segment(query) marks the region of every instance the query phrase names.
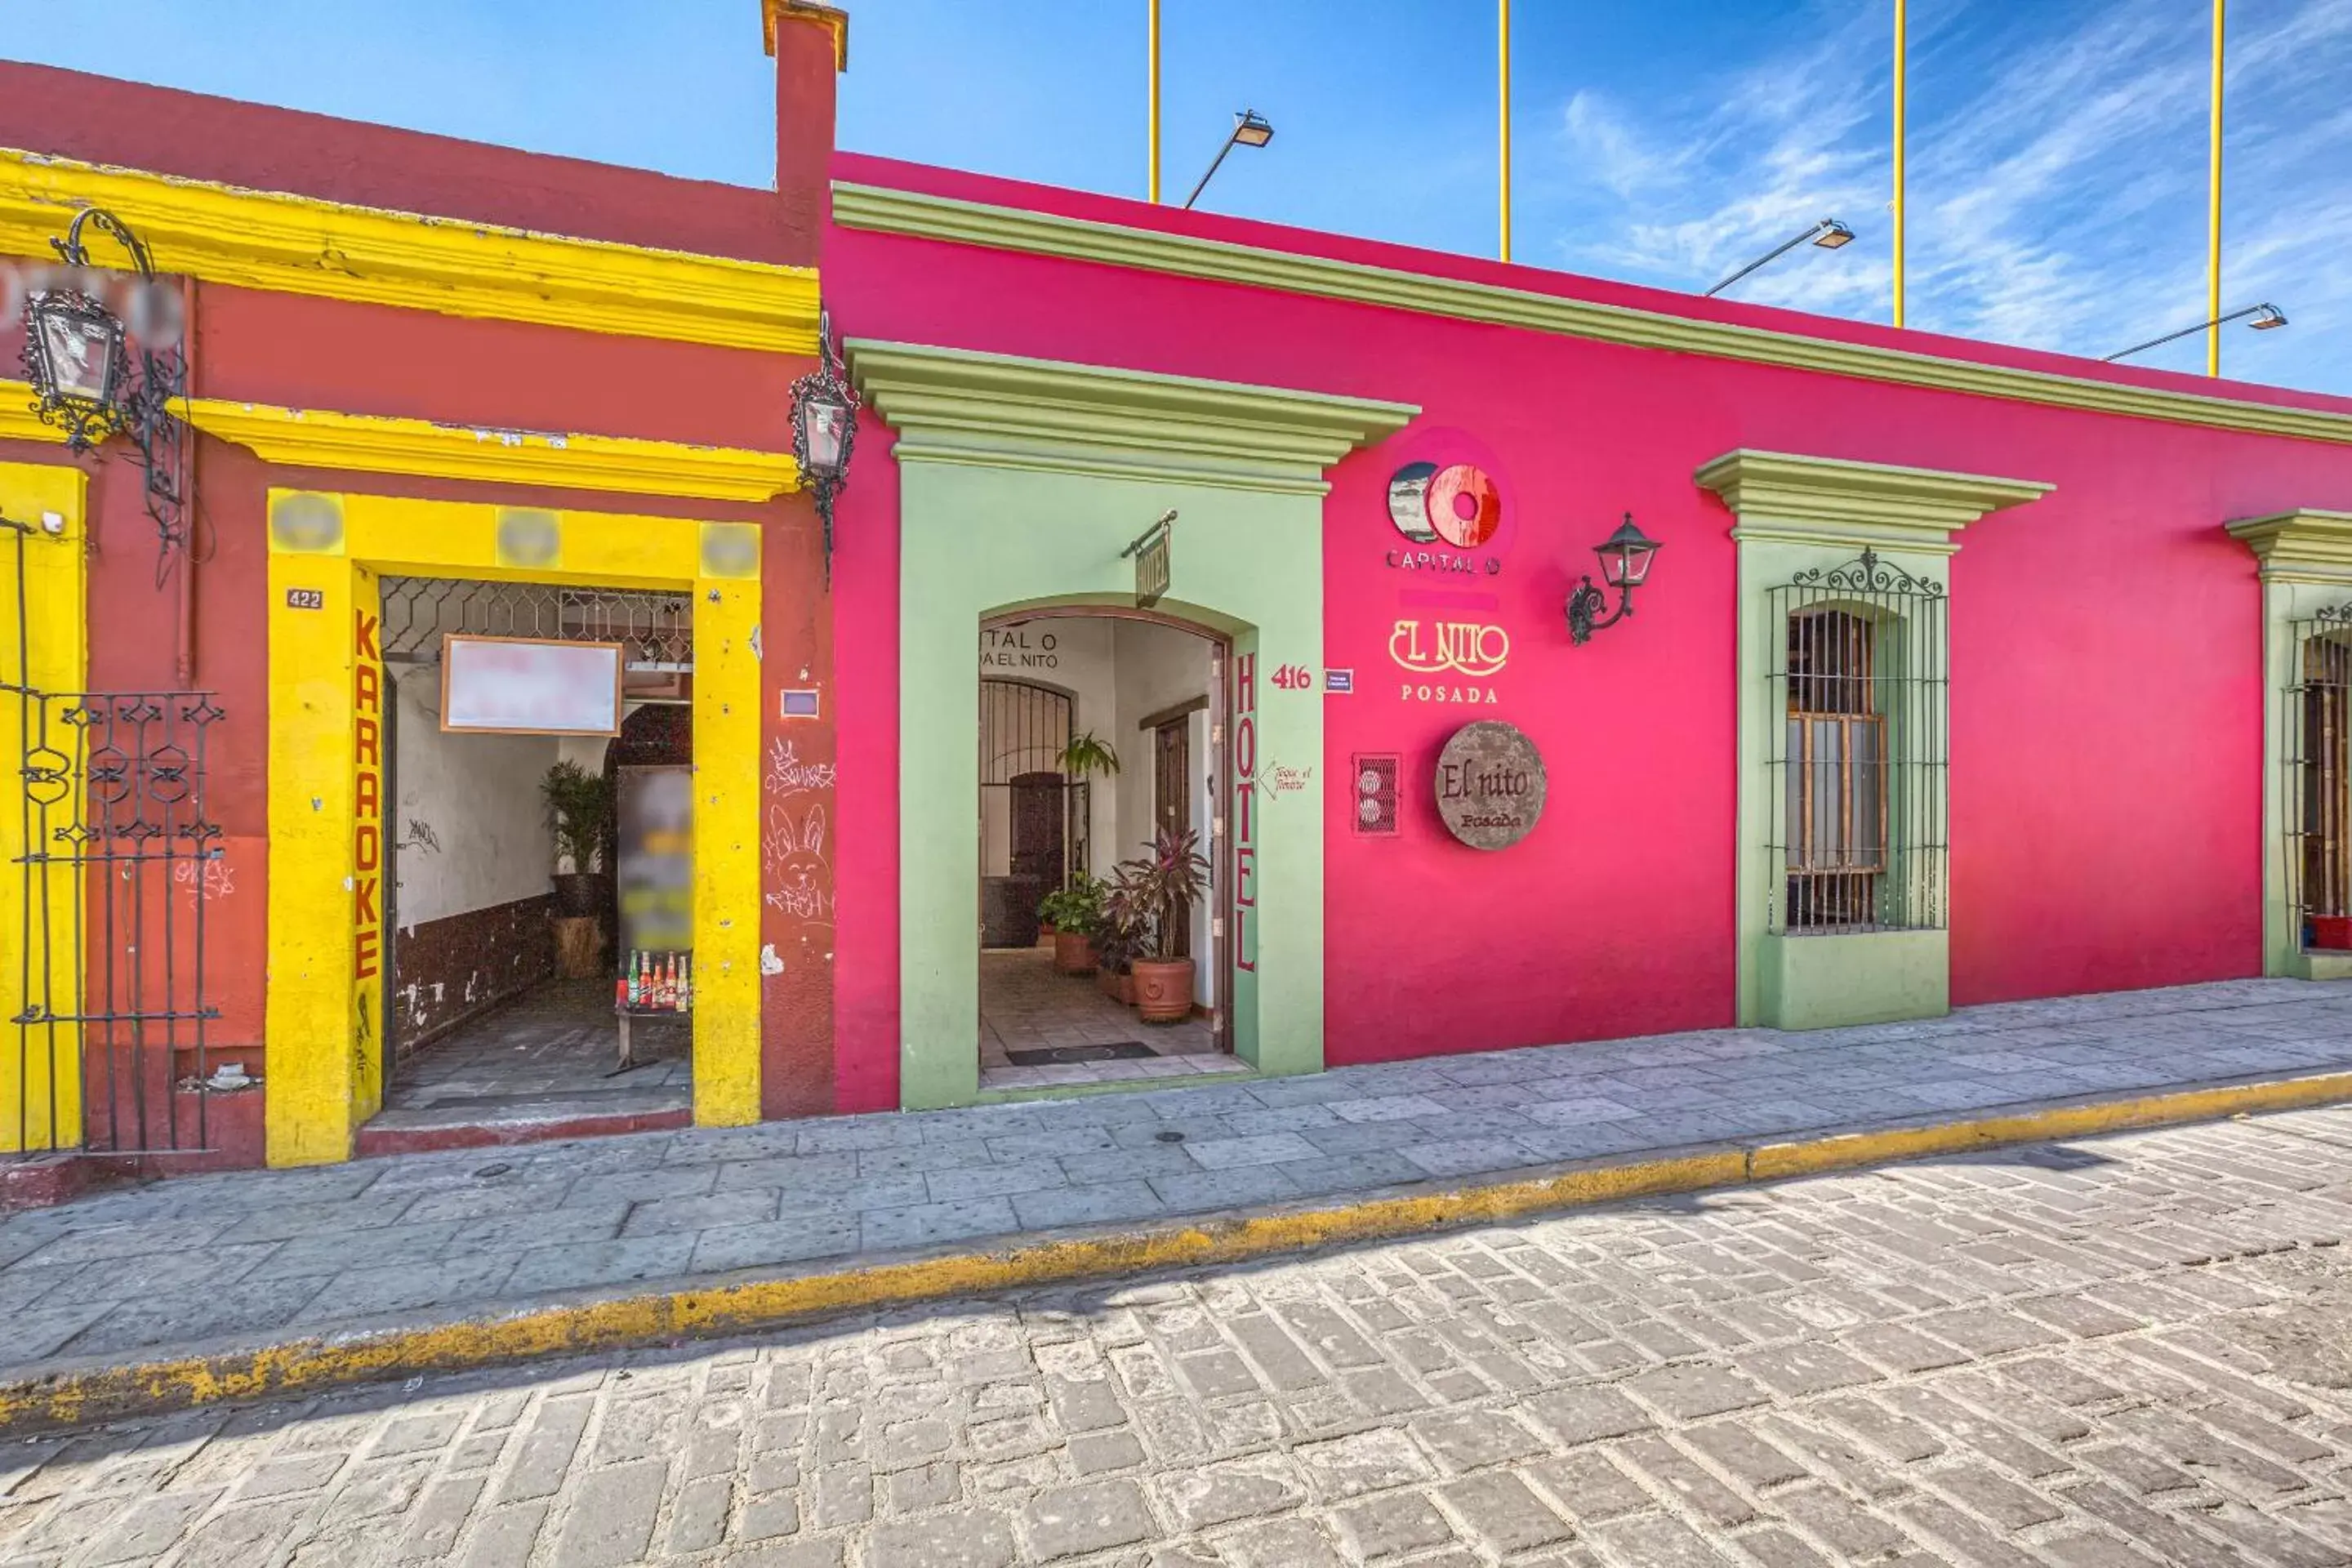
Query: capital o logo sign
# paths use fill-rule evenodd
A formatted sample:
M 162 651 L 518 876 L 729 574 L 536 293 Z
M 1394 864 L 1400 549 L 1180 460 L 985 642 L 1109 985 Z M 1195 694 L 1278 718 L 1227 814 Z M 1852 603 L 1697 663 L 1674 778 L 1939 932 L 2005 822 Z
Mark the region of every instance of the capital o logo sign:
M 1456 838 L 1473 848 L 1496 851 L 1516 845 L 1533 829 L 1544 808 L 1548 782 L 1544 762 L 1531 741 L 1513 724 L 1484 720 L 1465 726 L 1450 737 L 1440 754 L 1434 780 L 1436 804 L 1442 819 Z
M 1444 544 L 1462 550 L 1476 549 L 1491 540 L 1502 523 L 1502 494 L 1492 478 L 1475 465 L 1459 462 L 1442 466 L 1423 461 L 1408 464 L 1396 471 L 1389 484 L 1388 505 L 1391 521 L 1406 538 L 1418 543 Z

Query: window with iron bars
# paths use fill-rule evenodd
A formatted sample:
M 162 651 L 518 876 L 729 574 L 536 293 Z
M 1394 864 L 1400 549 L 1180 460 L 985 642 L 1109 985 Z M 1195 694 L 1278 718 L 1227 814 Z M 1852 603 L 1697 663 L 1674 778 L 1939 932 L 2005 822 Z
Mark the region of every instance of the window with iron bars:
M 2352 604 L 2328 609 L 2292 628 L 2298 684 L 2287 693 L 2287 781 L 2291 795 L 2289 863 L 2301 944 L 2341 951 L 2352 941 Z
M 1772 931 L 1791 933 L 1942 928 L 1945 922 L 1947 726 L 1944 598 L 1942 588 L 1865 553 L 1851 565 L 1801 573 L 1772 595 L 1773 624 L 1781 629 L 1774 668 L 1770 768 L 1776 795 Z

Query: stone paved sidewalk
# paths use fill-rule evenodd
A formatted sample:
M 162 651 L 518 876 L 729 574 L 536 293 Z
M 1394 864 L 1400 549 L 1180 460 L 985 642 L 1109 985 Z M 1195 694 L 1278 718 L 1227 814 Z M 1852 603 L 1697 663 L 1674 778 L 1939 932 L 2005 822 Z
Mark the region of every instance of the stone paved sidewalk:
M 994 1239 L 1088 1224 L 1131 1223 L 1511 1172 L 1582 1158 L 1975 1114 L 1991 1108 L 2352 1068 L 2352 986 L 2251 981 L 1969 1009 L 1935 1022 L 1801 1034 L 1732 1030 L 1426 1059 L 1285 1079 L 905 1115 L 888 1114 L 393 1158 L 298 1171 L 236 1173 L 163 1183 L 0 1220 L 1 1371 L 387 1321 L 429 1321 L 566 1292 L 607 1291 Z
M 1644 1202 L 1269 1261 L 872 1313 L 736 1342 L 654 1348 L 124 1423 L 0 1447 L 0 1561 L 15 1568 L 379 1568 L 441 1563 L 465 1568 L 2327 1568 L 2352 1553 L 2352 1108 L 2330 1108 Z

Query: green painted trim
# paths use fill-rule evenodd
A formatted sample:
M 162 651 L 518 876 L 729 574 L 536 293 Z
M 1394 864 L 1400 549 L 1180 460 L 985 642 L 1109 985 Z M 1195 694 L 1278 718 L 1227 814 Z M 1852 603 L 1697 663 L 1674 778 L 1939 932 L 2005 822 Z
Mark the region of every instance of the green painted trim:
M 1770 1026 L 1791 1030 L 1844 1026 L 1943 1016 L 1949 1012 L 1948 931 L 1908 930 L 1846 934 L 1765 935 L 1759 953 L 1762 1022 Z
M 2252 549 L 2263 565 L 2264 579 L 2289 578 L 2307 574 L 2327 580 L 2338 580 L 2352 564 L 2352 513 L 2305 509 L 2226 523 L 2225 531 Z
M 2055 487 L 2047 483 L 1740 448 L 1727 453 L 1696 470 L 1696 482 L 1717 492 L 1738 517 L 1735 540 L 1774 540 L 1838 548 L 1887 547 L 1950 553 L 1953 534 L 1990 512 L 2036 500 Z
M 1093 262 L 1544 331 L 1601 342 L 1677 352 L 2032 404 L 2340 444 L 2352 444 L 2352 415 L 2005 366 L 1576 300 L 1530 290 L 838 181 L 833 187 L 834 219 L 845 227 Z
M 1740 449 L 1714 459 L 1696 471 L 1696 483 L 1717 491 L 1735 512 L 1738 561 L 1737 936 L 1738 1021 L 1788 1027 L 1819 1026 L 1794 1019 L 1826 1017 L 1859 1022 L 1812 994 L 1813 977 L 1835 973 L 1828 949 L 1785 956 L 1787 945 L 1907 939 L 1834 955 L 1855 973 L 1822 984 L 1853 986 L 1858 998 L 1909 997 L 1903 1004 L 1934 1009 L 1888 1016 L 1937 1016 L 1948 1008 L 1948 975 L 1931 988 L 1909 973 L 1924 952 L 1948 953 L 1948 930 L 1953 912 L 1948 864 L 1945 891 L 1946 931 L 1866 933 L 1858 937 L 1778 936 L 1769 930 L 1769 909 L 1782 869 L 1774 856 L 1770 731 L 1783 718 L 1771 710 L 1770 675 L 1785 633 L 1773 616 L 1771 595 L 1802 570 L 1843 566 L 1863 548 L 1877 549 L 1887 563 L 1919 576 L 1942 578 L 1944 560 L 1958 550 L 1957 533 L 1988 512 L 2033 500 L 2053 488 L 2038 482 Z M 1948 823 L 1948 799 L 1930 803 L 1928 813 Z M 1931 726 L 1948 735 L 1948 713 L 1931 718 Z M 1855 1007 L 1890 1005 L 1895 1002 L 1856 1000 Z
M 1319 496 L 1328 489 L 1324 471 L 1350 451 L 1400 429 L 1419 412 L 1418 405 L 923 346 L 851 339 L 845 345 L 856 383 L 880 415 L 900 432 L 899 458 L 1033 468 L 1097 477 L 1137 478 Z
M 2227 523 L 2226 531 L 2246 544 L 2261 563 L 2264 657 L 2263 920 L 2265 973 L 2306 978 L 2343 978 L 2352 971 L 2331 954 L 2305 954 L 2292 898 L 2291 845 L 2286 820 L 2293 795 L 2285 696 L 2298 678 L 2293 625 L 2312 617 L 2319 609 L 2352 601 L 2352 513 L 2301 510 Z
M 1255 745 L 1258 768 L 1319 763 L 1324 747 L 1320 693 L 1279 690 L 1267 679 L 1281 663 L 1318 664 L 1323 645 L 1322 466 L 1410 419 L 1409 405 L 856 341 L 847 346 L 855 375 L 899 433 L 901 1106 L 908 1110 L 980 1101 L 978 1047 L 976 642 L 982 622 L 1011 613 L 1065 606 L 1132 607 L 1136 568 L 1121 552 L 1164 511 L 1178 510 L 1163 614 L 1228 640 L 1234 660 L 1257 658 Z M 1254 802 L 1255 869 L 1243 942 L 1255 967 L 1232 974 L 1234 1054 L 1261 1075 L 1317 1071 L 1323 1066 L 1323 770 L 1315 766 L 1303 790 Z

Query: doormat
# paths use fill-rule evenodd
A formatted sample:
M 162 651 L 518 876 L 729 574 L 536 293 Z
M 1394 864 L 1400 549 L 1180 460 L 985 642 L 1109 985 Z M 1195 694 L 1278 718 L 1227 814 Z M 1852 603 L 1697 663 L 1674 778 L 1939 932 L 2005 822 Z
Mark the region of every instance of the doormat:
M 1028 1049 L 1009 1049 L 1006 1054 L 1012 1063 L 1022 1068 L 1123 1059 L 1148 1058 L 1160 1055 L 1151 1047 L 1139 1042 L 1120 1042 Z

